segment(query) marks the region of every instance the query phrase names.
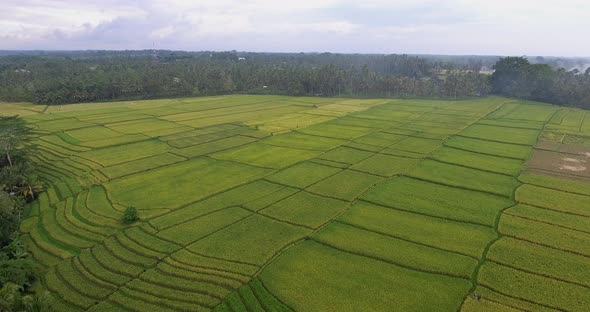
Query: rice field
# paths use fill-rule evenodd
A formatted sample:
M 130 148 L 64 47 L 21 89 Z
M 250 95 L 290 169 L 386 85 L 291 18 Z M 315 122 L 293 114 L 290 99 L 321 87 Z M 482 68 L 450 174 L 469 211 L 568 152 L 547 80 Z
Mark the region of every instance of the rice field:
M 590 113 L 581 110 L 497 97 L 458 101 L 380 99 L 376 100 L 236 95 L 228 96 L 66 105 L 45 107 L 24 103 L 0 103 L 0 115 L 21 115 L 34 129 L 37 149 L 33 158 L 48 189 L 30 207 L 20 230 L 28 252 L 42 268 L 42 277 L 35 287 L 50 290 L 56 311 L 517 311 L 590 311 L 590 168 Z M 140 220 L 128 226 L 120 221 L 127 207 L 136 207 Z

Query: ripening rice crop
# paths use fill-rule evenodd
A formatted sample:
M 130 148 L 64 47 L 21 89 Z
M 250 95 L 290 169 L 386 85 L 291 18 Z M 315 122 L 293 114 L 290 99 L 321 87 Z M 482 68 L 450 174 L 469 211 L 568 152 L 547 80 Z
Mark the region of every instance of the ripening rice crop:
M 41 276 L 34 289 L 49 289 L 55 311 L 393 311 L 579 311 L 589 305 L 590 189 L 583 173 L 545 171 L 541 165 L 526 168 L 533 150 L 550 149 L 556 160 L 572 156 L 583 159 L 590 131 L 590 112 L 498 97 L 451 101 L 408 99 L 357 99 L 247 95 L 224 96 L 50 106 L 0 103 L 0 115 L 19 113 L 33 127 L 36 149 L 31 158 L 46 189 L 27 209 L 19 235 L 33 261 L 40 265 Z M 128 208 L 135 208 L 139 219 L 128 225 L 122 220 Z

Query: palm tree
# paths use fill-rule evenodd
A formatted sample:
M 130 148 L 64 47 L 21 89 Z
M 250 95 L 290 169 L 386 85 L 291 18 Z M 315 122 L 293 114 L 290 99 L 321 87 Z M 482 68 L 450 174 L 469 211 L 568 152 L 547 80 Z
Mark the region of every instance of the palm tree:
M 43 183 L 39 180 L 37 175 L 30 174 L 26 176 L 21 180 L 21 184 L 17 188 L 17 194 L 27 199 L 35 199 L 37 194 L 38 194 L 44 190 Z
M 52 311 L 51 304 L 50 305 L 51 298 L 48 292 L 45 292 L 22 296 L 21 287 L 8 281 L 0 290 L 0 311 L 15 312 L 45 312 Z
M 0 311 L 14 311 L 19 309 L 22 303 L 22 297 L 20 291 L 21 288 L 17 285 L 8 281 L 0 290 Z
M 45 291 L 45 292 L 34 294 L 36 295 L 30 295 L 23 297 L 22 301 L 26 312 L 48 312 L 53 311 L 50 303 L 51 299 L 49 292 Z

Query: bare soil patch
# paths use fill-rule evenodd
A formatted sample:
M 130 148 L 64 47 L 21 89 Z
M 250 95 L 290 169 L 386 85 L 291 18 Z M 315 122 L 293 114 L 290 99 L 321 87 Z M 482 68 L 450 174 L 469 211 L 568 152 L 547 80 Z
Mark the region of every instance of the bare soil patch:
M 535 147 L 535 148 L 544 150 L 559 151 L 560 146 L 561 144 L 557 142 L 546 140 L 543 140 L 539 141 Z
M 532 156 L 527 165 L 533 171 L 552 175 L 551 173 L 557 174 L 561 177 L 571 176 L 573 178 L 578 177 L 590 179 L 590 147 L 582 147 L 578 145 L 570 146 L 567 144 L 559 144 L 560 146 L 555 150 L 535 149 Z
M 560 144 L 559 151 L 565 153 L 574 154 L 578 154 L 587 157 L 590 155 L 590 146 L 585 145 L 573 144 Z M 590 158 L 587 159 L 590 160 Z

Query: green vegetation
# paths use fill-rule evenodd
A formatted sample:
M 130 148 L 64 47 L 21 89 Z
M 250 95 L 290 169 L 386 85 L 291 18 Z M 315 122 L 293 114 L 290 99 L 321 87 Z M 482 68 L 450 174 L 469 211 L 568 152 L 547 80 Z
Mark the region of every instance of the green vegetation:
M 35 174 L 34 167 L 29 157 L 34 151 L 31 145 L 32 130 L 20 117 L 0 117 L 0 311 L 51 311 L 48 299 L 49 295 L 42 291 L 33 292 L 32 285 L 38 278 L 37 268 L 26 249 L 18 232 L 22 221 L 22 216 L 32 210 L 32 204 L 26 207 L 27 203 L 37 198 L 43 189 L 43 184 Z
M 371 152 L 362 150 L 345 147 L 339 147 L 318 156 L 318 158 L 327 160 L 337 162 L 348 164 L 354 164 L 373 155 Z
M 126 148 L 133 150 L 134 152 L 130 153 L 118 146 L 114 147 L 108 147 L 94 150 L 82 153 L 78 156 L 97 163 L 105 167 L 132 161 L 164 153 L 168 150 L 167 144 L 157 140 L 147 140 L 149 141 L 127 144 Z
M 343 140 L 324 137 L 313 136 L 295 132 L 291 132 L 283 135 L 268 137 L 260 142 L 271 145 L 294 148 L 307 150 L 311 150 L 326 151 L 334 148 L 343 144 L 345 141 Z
M 567 192 L 590 196 L 590 188 L 588 188 L 588 183 L 586 182 L 571 180 L 567 180 L 549 176 L 536 174 L 527 172 L 520 175 L 518 179 L 522 182 L 525 183 L 538 186 L 562 191 Z
M 530 61 L 524 57 L 466 56 L 427 56 L 315 53 L 250 53 L 230 51 L 226 52 L 195 52 L 142 50 L 141 51 L 6 51 L 0 60 L 0 100 L 18 102 L 30 101 L 42 104 L 54 104 L 173 97 L 183 97 L 237 93 L 291 95 L 295 96 L 314 95 L 358 97 L 420 97 L 453 99 L 482 96 L 492 93 L 499 95 L 588 108 L 590 71 L 580 66 L 587 66 L 587 59 L 538 57 Z M 313 115 L 292 117 L 277 123 L 279 128 L 305 126 L 307 120 L 349 113 L 356 109 L 346 106 L 356 100 L 324 107 Z M 88 120 L 109 120 L 122 122 L 135 119 L 122 114 L 119 108 L 101 110 L 105 116 L 88 116 Z M 26 107 L 26 115 L 33 115 L 40 110 L 29 103 L 14 107 L 13 103 L 6 105 L 7 112 L 17 112 L 22 107 Z M 141 112 L 141 116 L 158 116 L 167 113 L 159 107 L 151 107 Z M 544 121 L 548 117 L 539 112 L 531 119 Z M 376 114 L 376 118 L 392 119 L 395 115 Z M 310 101 L 305 104 L 325 104 L 324 99 Z M 184 106 L 177 106 L 175 112 L 182 115 Z M 215 102 L 215 98 L 206 98 L 202 102 Z M 519 111 L 512 118 L 523 116 Z M 222 103 L 202 103 L 206 106 Z M 495 70 L 489 77 L 490 67 Z M 458 111 L 462 108 L 460 104 L 455 106 Z M 408 111 L 420 111 L 414 107 Z
M 312 239 L 329 246 L 355 254 L 377 259 L 386 262 L 423 271 L 451 275 L 468 279 L 477 264 L 475 259 L 449 252 L 416 244 L 389 236 L 366 230 L 342 223 L 335 222 L 331 224 L 326 228 L 311 238 Z
M 372 129 L 363 127 L 348 126 L 344 126 L 332 123 L 323 123 L 299 130 L 300 132 L 312 135 L 329 137 L 339 139 L 354 139 L 365 135 L 373 131 Z
M 125 224 L 131 224 L 139 220 L 137 209 L 133 207 L 129 207 L 127 208 L 126 208 L 123 214 L 122 222 Z
M 413 137 L 409 137 L 389 147 L 392 149 L 411 152 L 415 153 L 428 154 L 436 149 L 440 146 L 442 142 L 437 140 L 419 138 Z
M 319 152 L 267 145 L 260 143 L 256 143 L 214 154 L 211 156 L 218 159 L 229 160 L 239 162 L 254 166 L 276 169 L 287 167 L 301 161 L 309 159 L 319 155 Z
M 256 265 L 262 265 L 272 257 L 275 252 L 300 239 L 310 232 L 304 228 L 291 225 L 280 222 L 257 215 L 254 215 L 231 225 L 187 247 L 190 251 L 201 253 L 208 256 Z M 259 244 L 262 240 L 265 244 Z
M 51 298 L 48 292 L 41 293 L 34 296 L 30 295 L 22 295 L 22 288 L 18 285 L 7 281 L 0 290 L 0 307 L 2 307 L 3 311 L 53 311 L 53 307 L 51 303 Z
M 499 211 L 513 204 L 511 200 L 498 196 L 476 192 L 404 177 L 391 179 L 369 190 L 361 199 L 384 206 L 388 206 L 396 209 L 444 218 L 475 223 L 492 226 Z
M 579 69 L 568 70 L 561 68 L 556 70 L 547 64 L 532 64 L 524 57 L 506 57 L 500 59 L 494 66 L 495 71 L 491 78 L 490 82 L 493 92 L 500 95 L 542 101 L 564 105 L 588 108 L 588 84 L 590 81 L 590 70 L 586 69 L 582 74 Z M 540 110 L 533 118 L 545 121 L 550 116 L 544 115 Z
M 568 193 L 532 185 L 523 185 L 516 191 L 516 197 L 519 202 L 536 206 L 585 216 L 590 217 L 590 196 Z
M 541 222 L 508 215 L 503 215 L 500 221 L 499 232 L 507 236 L 532 242 L 540 245 L 549 247 L 586 256 L 590 256 L 590 233 L 582 232 L 556 226 Z
M 181 223 L 161 231 L 157 235 L 162 238 L 179 243 L 184 245 L 197 240 L 240 220 L 250 215 L 248 211 L 238 207 L 231 207 L 201 216 L 188 221 L 184 220 L 179 220 Z
M 507 305 L 505 305 L 492 301 L 485 299 L 480 298 L 477 300 L 470 296 L 465 300 L 462 306 L 461 311 L 470 312 L 516 312 L 521 310 L 519 310 L 511 307 Z
M 304 188 L 322 180 L 339 172 L 339 169 L 309 162 L 305 162 L 288 168 L 281 171 L 266 178 L 270 181 L 299 188 Z
M 554 308 L 558 307 L 564 309 L 573 310 L 577 310 L 581 307 L 585 306 L 590 298 L 590 294 L 587 288 L 534 274 L 528 273 L 493 263 L 487 263 L 482 266 L 480 278 L 482 285 L 495 289 L 501 288 L 510 293 L 515 297 L 543 304 Z
M 464 293 L 470 286 L 468 280 L 415 271 L 369 258 L 348 253 L 310 241 L 307 241 L 290 249 L 276 260 L 262 273 L 261 278 L 270 291 L 292 308 L 299 311 L 320 310 L 360 310 L 364 309 L 375 310 L 389 310 L 393 305 L 402 310 L 430 311 L 436 309 L 449 311 L 458 309 Z M 396 291 L 381 291 L 384 289 L 396 289 Z M 353 274 L 355 278 L 348 278 Z
M 114 202 L 124 205 L 136 205 L 140 210 L 154 208 L 174 208 L 186 203 L 195 201 L 204 197 L 208 194 L 214 193 L 246 181 L 256 179 L 268 174 L 270 170 L 244 165 L 234 162 L 226 162 L 216 161 L 210 158 L 197 158 L 166 167 L 162 167 L 137 175 L 129 176 L 115 180 L 106 184 L 106 188 L 111 193 Z M 181 188 L 191 186 L 191 192 L 175 192 Z M 193 181 L 202 181 L 195 185 Z
M 292 196 L 290 196 L 264 209 L 260 213 L 267 215 L 280 220 L 316 229 L 320 226 L 330 221 L 348 206 L 347 202 L 330 198 L 319 196 L 302 191 Z
M 506 210 L 506 214 L 512 215 L 528 219 L 564 227 L 566 228 L 578 230 L 590 233 L 590 223 L 588 222 L 588 218 L 573 214 L 564 213 L 554 210 L 541 208 L 523 204 L 519 204 Z
M 350 170 L 344 170 L 307 188 L 308 191 L 319 195 L 351 201 L 359 196 L 372 186 L 382 181 L 383 179 L 377 176 L 362 173 Z M 347 181 L 344 185 L 340 182 Z
M 520 113 L 524 116 L 516 116 L 524 119 L 513 120 L 509 119 L 483 119 L 477 122 L 480 124 L 496 126 L 500 126 L 512 128 L 517 128 L 541 130 L 545 124 L 541 121 L 534 121 L 526 120 L 529 116 L 529 112 Z M 515 109 L 511 109 L 506 113 L 501 115 L 502 118 L 510 118 L 506 116 L 514 117 L 512 113 Z M 498 114 L 493 114 L 486 118 L 497 118 L 500 113 L 499 111 Z M 553 113 L 553 111 L 550 112 Z
M 430 160 L 424 160 L 413 170 L 408 174 L 413 177 L 446 185 L 492 193 L 509 197 L 512 196 L 513 191 L 518 185 L 517 180 L 512 177 L 464 167 L 462 166 L 448 164 Z
M 585 111 L 495 97 L 464 101 L 408 100 L 234 95 L 226 96 L 58 106 L 31 109 L 29 104 L 8 104 L 6 113 L 24 112 L 19 125 L 29 127 L 27 144 L 12 144 L 8 157 L 3 149 L 0 203 L 3 248 L 0 259 L 0 280 L 11 295 L 16 283 L 23 297 L 51 292 L 45 300 L 57 311 L 107 311 L 130 310 L 169 311 L 255 311 L 378 310 L 511 311 L 515 309 L 530 311 L 571 310 L 587 301 L 587 260 L 590 255 L 589 190 L 585 172 L 547 171 L 533 149 L 551 149 L 559 162 L 585 158 L 588 116 Z M 564 139 L 568 136 L 579 138 L 574 145 Z M 21 308 L 32 298 L 11 305 Z M 527 170 L 529 162 L 541 164 Z
M 443 162 L 455 164 L 482 170 L 494 172 L 513 176 L 520 172 L 522 168 L 522 161 L 510 159 L 504 159 L 499 157 L 464 151 L 445 147 L 434 152 L 430 157 L 434 159 Z
M 284 189 L 283 186 L 262 180 L 245 184 L 213 196 L 201 201 L 194 203 L 173 211 L 165 215 L 155 218 L 149 223 L 157 229 L 162 229 L 176 225 L 224 208 L 237 206 L 243 203 L 247 203 L 271 195 Z
M 565 253 L 558 250 L 541 246 L 524 241 L 510 238 L 503 238 L 491 247 L 488 258 L 492 261 L 512 267 L 569 282 L 590 286 L 590 270 L 588 269 L 590 265 L 585 257 L 569 253 Z
M 485 245 L 497 236 L 493 230 L 488 227 L 452 221 L 444 219 L 424 216 L 375 205 L 360 201 L 337 220 L 341 222 L 400 239 L 473 257 L 478 259 L 484 250 Z
M 520 159 L 526 159 L 531 152 L 531 148 L 526 146 L 496 142 L 482 140 L 464 137 L 453 137 L 445 142 L 445 145 L 455 148 L 483 154 Z
M 382 147 L 386 147 L 392 145 L 392 144 L 405 138 L 405 136 L 401 135 L 388 133 L 384 132 L 375 132 L 356 139 L 355 142 L 378 146 Z
M 501 311 L 509 311 L 513 312 L 514 310 L 518 311 L 527 310 L 549 312 L 560 311 L 553 308 L 538 304 L 529 300 L 525 300 L 503 294 L 486 287 L 481 286 L 477 286 L 473 296 L 469 296 L 464 303 L 466 305 L 470 308 L 479 311 L 489 305 L 488 300 L 497 304 L 491 305 Z M 475 294 L 480 295 L 480 301 L 474 301 Z M 489 300 L 485 299 L 481 299 L 482 298 L 489 298 Z M 499 301 L 502 304 L 498 304 Z
M 136 161 L 129 163 L 125 163 L 111 166 L 100 169 L 100 172 L 110 179 L 113 179 L 132 174 L 157 168 L 163 166 L 168 165 L 185 160 L 185 158 L 172 154 L 166 153 L 165 154 L 161 154 L 150 157 L 140 159 Z
M 390 177 L 397 174 L 401 174 L 408 171 L 418 162 L 416 159 L 392 156 L 380 154 L 376 154 L 350 167 L 351 169 L 385 177 Z
M 482 124 L 476 124 L 461 132 L 460 135 L 465 137 L 493 141 L 493 142 L 508 143 L 526 145 L 535 145 L 539 130 L 509 128 L 497 126 L 493 126 Z

